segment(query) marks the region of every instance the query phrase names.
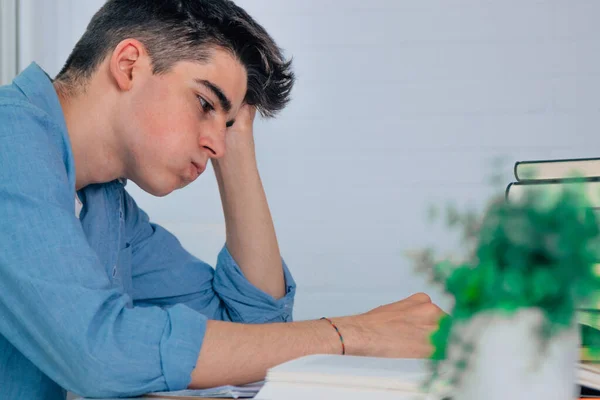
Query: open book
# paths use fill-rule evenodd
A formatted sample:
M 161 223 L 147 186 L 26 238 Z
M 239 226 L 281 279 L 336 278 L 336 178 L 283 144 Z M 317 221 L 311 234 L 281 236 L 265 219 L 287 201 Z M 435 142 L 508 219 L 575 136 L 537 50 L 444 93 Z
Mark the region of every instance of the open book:
M 387 400 L 421 400 L 433 398 L 452 398 L 453 389 L 445 380 L 445 373 L 442 371 L 442 378 L 435 395 L 426 392 L 424 384 L 430 376 L 429 360 L 413 359 L 395 359 L 330 355 L 314 355 L 296 359 L 273 368 L 268 371 L 265 385 L 256 396 L 256 400 L 298 400 L 302 399 Z M 582 385 L 582 393 L 600 395 L 600 364 L 591 362 L 581 362 L 574 366 L 577 370 L 577 382 L 572 383 Z
M 312 355 L 299 358 L 280 365 L 269 370 L 267 374 L 265 385 L 256 396 L 257 400 L 273 400 L 284 399 L 288 400 L 303 399 L 342 399 L 346 400 L 363 399 L 383 400 L 392 399 L 423 399 L 427 395 L 423 390 L 423 386 L 430 374 L 427 360 L 419 359 L 401 359 L 332 355 Z

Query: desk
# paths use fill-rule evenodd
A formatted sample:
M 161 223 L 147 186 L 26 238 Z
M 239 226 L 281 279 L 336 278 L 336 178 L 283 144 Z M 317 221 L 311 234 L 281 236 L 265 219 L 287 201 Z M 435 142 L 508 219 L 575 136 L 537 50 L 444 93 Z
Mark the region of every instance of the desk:
M 194 398 L 188 397 L 170 397 L 166 398 L 156 397 L 139 397 L 141 398 L 130 399 L 133 400 L 178 400 L 176 399 L 187 400 L 199 399 L 206 400 L 223 400 L 223 398 L 202 398 L 198 397 Z M 580 397 L 579 400 L 600 400 L 600 397 Z M 253 400 L 251 399 L 238 399 L 241 400 Z M 117 400 L 128 400 L 126 399 L 114 399 Z M 255 400 L 259 400 L 261 399 L 257 399 Z M 84 400 L 86 399 L 81 399 Z
M 227 398 L 219 398 L 197 397 L 182 397 L 172 396 L 168 397 L 148 396 L 140 396 L 142 397 L 128 398 L 103 398 L 99 399 L 97 398 L 91 399 L 79 397 L 75 398 L 75 400 L 179 400 L 177 399 L 184 400 L 192 400 L 196 399 L 207 400 L 223 400 Z M 251 400 L 249 399 L 238 399 L 241 400 Z

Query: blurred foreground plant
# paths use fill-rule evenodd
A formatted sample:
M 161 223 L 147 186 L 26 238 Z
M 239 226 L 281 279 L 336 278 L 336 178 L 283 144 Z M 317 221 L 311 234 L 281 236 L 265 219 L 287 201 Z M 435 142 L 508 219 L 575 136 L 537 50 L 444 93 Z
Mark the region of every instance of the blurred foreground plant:
M 459 357 L 453 369 L 459 372 L 452 379 L 455 384 L 460 378 L 460 372 L 468 366 L 469 354 L 477 350 L 473 343 L 464 342 L 453 330 L 454 325 L 466 322 L 481 313 L 492 312 L 511 315 L 525 308 L 537 308 L 544 314 L 544 321 L 537 334 L 541 345 L 574 323 L 576 307 L 600 290 L 600 281 L 594 269 L 600 257 L 600 233 L 596 212 L 591 207 L 582 188 L 577 187 L 556 193 L 533 191 L 517 202 L 506 200 L 504 196 L 494 197 L 481 217 L 472 212 L 462 213 L 452 206 L 446 210 L 447 223 L 452 229 L 460 228 L 467 255 L 463 261 L 449 260 L 435 261 L 436 249 L 430 248 L 421 251 L 414 257 L 418 269 L 429 273 L 433 281 L 443 286 L 446 292 L 454 298 L 455 303 L 450 315 L 443 317 L 432 339 L 435 350 L 432 356 L 434 367 L 434 380 L 439 372 L 440 361 L 446 359 L 449 346 L 461 348 L 465 356 Z

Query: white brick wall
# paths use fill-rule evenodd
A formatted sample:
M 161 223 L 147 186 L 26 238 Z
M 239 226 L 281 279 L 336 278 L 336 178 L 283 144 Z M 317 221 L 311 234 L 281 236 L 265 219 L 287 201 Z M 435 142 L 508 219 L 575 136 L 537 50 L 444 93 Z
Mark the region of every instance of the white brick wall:
M 258 123 L 257 138 L 259 161 L 284 256 L 294 271 L 299 287 L 295 317 L 301 319 L 358 312 L 429 288 L 401 255 L 404 250 L 433 242 L 451 248 L 453 242 L 445 231 L 425 225 L 426 205 L 451 200 L 460 205 L 480 207 L 493 190 L 487 184 L 492 160 L 500 156 L 507 183 L 512 177 L 512 165 L 517 159 L 598 156 L 600 141 L 596 133 L 600 125 L 600 29 L 597 24 L 600 2 L 593 0 L 319 0 L 239 0 L 240 4 L 259 20 L 295 60 L 298 77 L 293 103 L 277 120 Z M 213 263 L 224 238 L 219 199 L 214 179 L 209 172 L 199 182 L 165 199 L 155 199 L 133 189 L 136 198 L 154 219 L 172 229 L 190 251 Z M 66 11 L 40 21 L 36 27 L 41 43 L 35 57 L 52 73 L 56 73 L 93 12 L 103 1 L 78 2 L 57 0 Z M 53 28 L 59 18 L 61 27 Z

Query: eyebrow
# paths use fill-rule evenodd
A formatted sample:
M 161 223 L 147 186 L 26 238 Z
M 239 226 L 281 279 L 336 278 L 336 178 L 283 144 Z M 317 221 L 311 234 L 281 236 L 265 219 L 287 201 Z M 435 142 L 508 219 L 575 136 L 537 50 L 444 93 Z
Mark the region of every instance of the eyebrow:
M 208 80 L 199 79 L 195 79 L 195 82 L 200 85 L 205 87 L 211 91 L 212 91 L 214 95 L 218 98 L 220 104 L 224 111 L 228 113 L 232 107 L 231 102 L 224 93 L 222 89 L 218 86 Z M 227 121 L 227 128 L 234 124 L 235 120 Z

